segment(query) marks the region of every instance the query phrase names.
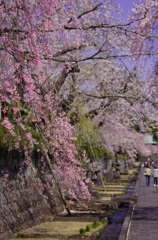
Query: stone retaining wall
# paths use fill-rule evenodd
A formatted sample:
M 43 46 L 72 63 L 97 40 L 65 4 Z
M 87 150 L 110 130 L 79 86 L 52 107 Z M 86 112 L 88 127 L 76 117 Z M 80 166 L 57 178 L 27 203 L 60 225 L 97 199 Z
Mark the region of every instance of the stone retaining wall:
M 0 185 L 0 239 L 5 240 L 9 239 L 20 230 L 26 229 L 38 224 L 52 219 L 55 213 L 62 211 L 62 205 L 54 190 L 54 195 L 51 199 L 43 192 L 37 187 L 38 185 L 39 179 L 33 177 L 28 179 L 19 179 L 9 182 L 6 186 L 6 182 L 1 182 Z

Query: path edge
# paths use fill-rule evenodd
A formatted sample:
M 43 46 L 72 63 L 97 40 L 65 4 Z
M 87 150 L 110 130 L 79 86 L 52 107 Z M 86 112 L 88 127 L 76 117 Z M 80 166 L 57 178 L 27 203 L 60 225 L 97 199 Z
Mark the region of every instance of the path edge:
M 138 196 L 138 191 L 140 183 L 140 178 L 141 170 L 140 168 L 139 173 L 137 177 L 136 184 L 133 192 L 133 196 L 136 200 L 136 201 L 131 201 L 129 204 L 128 210 L 122 226 L 119 236 L 118 240 L 128 240 L 128 236 L 130 228 L 132 216 L 133 214 L 137 200 Z

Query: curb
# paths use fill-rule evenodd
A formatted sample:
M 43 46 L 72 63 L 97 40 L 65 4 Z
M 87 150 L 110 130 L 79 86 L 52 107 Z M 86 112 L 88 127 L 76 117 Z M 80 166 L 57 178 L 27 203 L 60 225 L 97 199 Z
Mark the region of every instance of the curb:
M 129 206 L 125 219 L 122 226 L 118 240 L 126 240 L 127 238 L 130 226 L 131 218 L 132 217 L 135 206 L 135 203 L 130 203 Z
M 131 223 L 131 219 L 135 208 L 136 203 L 132 201 L 133 202 L 130 202 L 127 213 L 122 226 L 118 240 L 128 240 L 128 236 L 130 228 Z M 140 182 L 140 178 L 141 170 L 140 168 L 138 176 L 136 181 L 137 181 L 133 192 L 133 196 L 137 199 L 138 195 L 138 191 Z

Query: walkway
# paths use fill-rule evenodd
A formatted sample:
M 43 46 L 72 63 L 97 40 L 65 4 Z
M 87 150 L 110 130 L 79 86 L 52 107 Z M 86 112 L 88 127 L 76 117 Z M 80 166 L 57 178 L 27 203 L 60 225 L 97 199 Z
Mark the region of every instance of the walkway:
M 145 184 L 145 177 L 143 174 L 143 169 L 141 169 L 140 177 L 140 181 L 138 191 L 138 200 L 136 205 L 135 206 L 131 219 L 129 231 L 126 240 L 158 240 L 158 186 L 153 186 L 153 180 L 151 177 L 151 183 L 149 187 L 148 188 Z

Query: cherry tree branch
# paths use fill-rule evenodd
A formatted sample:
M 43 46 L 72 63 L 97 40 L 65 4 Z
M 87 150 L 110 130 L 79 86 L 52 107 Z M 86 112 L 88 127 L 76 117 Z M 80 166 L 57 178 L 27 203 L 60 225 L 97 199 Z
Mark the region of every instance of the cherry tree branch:
M 118 98 L 116 99 L 121 98 L 128 100 L 127 99 L 139 100 L 140 99 L 132 96 L 127 96 L 120 94 L 112 95 L 108 94 L 110 95 L 99 95 L 91 94 L 86 92 L 82 92 L 83 94 L 89 97 L 97 98 L 100 99 L 104 99 L 108 98 L 113 99 Z
M 77 16 L 77 19 L 79 19 L 83 16 L 94 11 L 98 9 L 98 7 L 102 5 L 102 3 L 100 3 L 98 4 L 91 9 L 84 12 Z M 72 18 L 67 22 L 70 23 L 73 19 Z

